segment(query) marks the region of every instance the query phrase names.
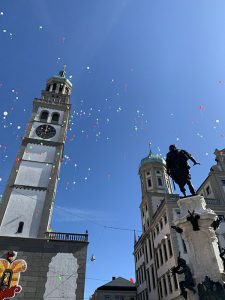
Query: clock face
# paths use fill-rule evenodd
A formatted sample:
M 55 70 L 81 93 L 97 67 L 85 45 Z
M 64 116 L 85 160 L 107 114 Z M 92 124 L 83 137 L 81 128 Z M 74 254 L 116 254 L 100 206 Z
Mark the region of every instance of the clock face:
M 49 139 L 55 136 L 56 132 L 56 130 L 53 126 L 49 125 L 41 125 L 36 128 L 36 134 L 43 139 Z

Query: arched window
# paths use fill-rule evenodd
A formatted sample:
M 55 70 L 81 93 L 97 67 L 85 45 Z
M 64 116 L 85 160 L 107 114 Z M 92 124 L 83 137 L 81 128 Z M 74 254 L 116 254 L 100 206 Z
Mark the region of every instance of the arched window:
M 50 91 L 50 86 L 49 83 L 46 87 L 46 91 Z
M 48 111 L 43 111 L 41 112 L 40 121 L 47 122 L 48 116 L 49 115 Z
M 18 228 L 17 233 L 22 233 L 24 224 L 24 222 L 19 222 L 19 224 Z
M 57 123 L 58 125 L 59 119 L 59 115 L 60 117 L 59 113 L 53 113 L 52 116 L 52 123 Z
M 161 177 L 156 178 L 158 179 L 158 185 L 160 186 L 164 185 L 162 183 L 162 181 Z

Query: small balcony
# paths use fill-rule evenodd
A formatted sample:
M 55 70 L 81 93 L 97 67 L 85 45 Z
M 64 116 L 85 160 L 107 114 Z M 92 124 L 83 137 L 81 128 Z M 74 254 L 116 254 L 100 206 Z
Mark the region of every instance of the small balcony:
M 88 242 L 88 234 L 77 234 L 69 233 L 51 232 L 46 232 L 45 234 L 45 238 L 50 240 L 65 241 L 84 242 Z

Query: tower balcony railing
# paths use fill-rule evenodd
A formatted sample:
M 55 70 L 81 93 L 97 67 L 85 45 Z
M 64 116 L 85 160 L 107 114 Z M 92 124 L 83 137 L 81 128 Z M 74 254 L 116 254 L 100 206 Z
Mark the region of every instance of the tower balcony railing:
M 86 242 L 88 242 L 88 234 L 77 234 L 69 233 L 51 232 L 46 232 L 45 234 L 45 238 L 48 239 L 52 240 L 69 241 Z

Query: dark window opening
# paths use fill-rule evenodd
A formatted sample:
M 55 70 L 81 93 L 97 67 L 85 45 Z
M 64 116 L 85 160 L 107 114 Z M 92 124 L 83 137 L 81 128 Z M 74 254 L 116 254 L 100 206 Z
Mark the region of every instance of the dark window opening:
M 164 185 L 162 184 L 162 180 L 159 176 L 157 179 L 158 179 L 158 185 L 160 186 Z
M 211 194 L 211 190 L 209 185 L 208 187 L 207 185 L 206 190 L 207 195 Z
M 163 222 L 164 221 L 160 220 L 160 229 L 164 228 L 163 227 Z
M 47 122 L 48 116 L 49 115 L 48 111 L 42 111 L 40 118 L 40 121 Z
M 163 245 L 164 254 L 166 262 L 168 259 L 167 250 L 165 242 Z
M 166 280 L 164 276 L 163 278 L 164 292 L 167 297 L 167 293 L 168 295 L 167 289 Z
M 58 123 L 59 121 L 59 115 L 60 117 L 59 113 L 53 113 L 52 118 L 52 123 Z
M 220 180 L 222 181 L 222 185 L 225 186 L 225 180 L 223 179 L 224 180 Z
M 137 270 L 135 271 L 136 275 L 136 281 L 139 285 L 139 280 L 138 271 Z
M 165 215 L 164 218 L 164 223 L 167 224 L 167 215 Z
M 163 264 L 163 259 L 162 250 L 163 249 L 159 248 L 160 257 L 161 265 Z
M 159 267 L 159 263 L 158 250 L 156 253 L 156 265 L 158 269 Z
M 156 229 L 158 235 L 159 233 L 159 226 L 157 224 Z
M 147 279 L 149 290 L 150 293 L 151 291 L 151 284 L 150 279 L 149 268 L 147 271 Z
M 170 239 L 168 239 L 169 255 L 172 256 L 173 255 L 172 246 Z
M 57 84 L 55 82 L 53 85 L 53 91 L 55 91 L 57 86 Z
M 149 249 L 150 255 L 150 259 L 152 259 L 152 252 L 151 241 L 151 237 L 149 237 Z
M 22 233 L 24 224 L 24 222 L 19 222 L 19 224 L 18 229 L 16 233 Z
M 46 87 L 46 91 L 50 91 L 50 85 L 47 85 Z
M 146 243 L 145 247 L 146 261 L 147 264 L 148 262 L 148 256 L 147 245 Z
M 152 266 L 151 270 L 152 276 L 152 280 L 154 290 L 156 288 L 155 275 L 153 266 Z
M 147 181 L 148 183 L 148 187 L 149 189 L 152 185 L 152 184 L 150 177 Z
M 159 287 L 160 295 L 161 299 L 163 296 L 162 289 L 162 285 L 160 280 L 159 282 Z

